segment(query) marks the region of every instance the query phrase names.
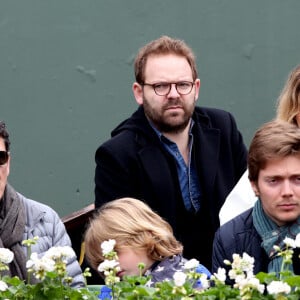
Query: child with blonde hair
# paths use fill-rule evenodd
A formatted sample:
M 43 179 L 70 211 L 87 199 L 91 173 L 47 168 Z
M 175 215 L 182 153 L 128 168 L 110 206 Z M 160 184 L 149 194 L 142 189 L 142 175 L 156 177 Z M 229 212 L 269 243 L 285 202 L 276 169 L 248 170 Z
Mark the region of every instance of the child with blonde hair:
M 140 271 L 138 267 L 140 263 L 144 263 L 143 275 L 151 275 L 151 284 L 165 280 L 171 280 L 175 272 L 182 270 L 187 260 L 182 257 L 183 245 L 174 237 L 172 227 L 145 203 L 139 200 L 132 198 L 121 198 L 104 204 L 99 209 L 94 217 L 91 221 L 85 235 L 86 256 L 92 267 L 97 270 L 99 264 L 105 260 L 101 250 L 100 246 L 104 241 L 115 240 L 116 242 L 114 249 L 117 253 L 120 267 L 120 270 L 117 275 L 122 278 L 125 275 L 139 275 Z M 200 273 L 206 273 L 210 278 L 210 272 L 200 263 L 197 269 Z

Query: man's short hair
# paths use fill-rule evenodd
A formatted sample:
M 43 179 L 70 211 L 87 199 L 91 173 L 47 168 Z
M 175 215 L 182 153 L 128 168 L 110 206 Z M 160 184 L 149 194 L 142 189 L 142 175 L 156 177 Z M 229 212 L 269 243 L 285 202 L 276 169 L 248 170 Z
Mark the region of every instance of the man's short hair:
M 148 57 L 152 55 L 162 55 L 173 54 L 184 57 L 186 58 L 192 70 L 193 81 L 198 77 L 195 56 L 191 48 L 182 40 L 176 39 L 166 36 L 162 36 L 157 39 L 152 41 L 141 48 L 136 56 L 134 64 L 135 76 L 136 82 L 142 85 L 145 81 L 145 68 Z
M 249 181 L 257 182 L 259 174 L 259 171 L 265 167 L 268 161 L 275 159 L 278 159 L 293 155 L 299 155 L 300 160 L 300 129 L 296 125 L 286 122 L 277 120 L 273 120 L 273 121 L 266 123 L 257 130 L 253 138 L 249 148 L 248 159 Z
M 4 141 L 7 153 L 8 151 L 9 153 L 10 148 L 10 144 L 9 135 L 8 131 L 7 131 L 5 123 L 2 121 L 0 121 L 0 137 L 2 137 Z

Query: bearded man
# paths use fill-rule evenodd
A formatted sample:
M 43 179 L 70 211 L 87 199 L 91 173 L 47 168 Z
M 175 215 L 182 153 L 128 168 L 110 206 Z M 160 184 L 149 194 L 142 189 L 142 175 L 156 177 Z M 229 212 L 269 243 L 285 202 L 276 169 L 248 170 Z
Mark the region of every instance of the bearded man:
M 134 65 L 136 82 L 132 86 L 134 96 L 139 106 L 136 112 L 112 131 L 111 138 L 100 146 L 96 151 L 95 192 L 95 207 L 99 207 L 104 203 L 121 197 L 133 197 L 146 202 L 150 207 L 171 224 L 177 239 L 181 241 L 184 247 L 184 255 L 188 258 L 197 258 L 206 266 L 211 266 L 211 257 L 213 236 L 219 225 L 218 213 L 227 195 L 232 189 L 246 168 L 247 151 L 233 116 L 229 113 L 218 109 L 196 107 L 200 86 L 194 53 L 184 41 L 163 36 L 141 48 L 136 56 Z

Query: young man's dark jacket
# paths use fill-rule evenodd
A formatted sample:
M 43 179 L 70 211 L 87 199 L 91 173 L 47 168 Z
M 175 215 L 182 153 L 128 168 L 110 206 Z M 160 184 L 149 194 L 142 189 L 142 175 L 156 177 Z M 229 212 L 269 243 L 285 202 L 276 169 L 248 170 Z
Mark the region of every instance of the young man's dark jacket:
M 254 258 L 254 274 L 261 272 L 267 272 L 270 260 L 263 248 L 261 246 L 262 240 L 258 233 L 254 227 L 252 214 L 253 208 L 251 208 L 220 227 L 216 233 L 213 245 L 212 272 L 217 272 L 219 266 L 229 271 L 230 267 L 224 264 L 224 258 L 232 262 L 232 255 L 235 253 L 242 256 L 244 252 Z M 299 252 L 300 251 L 296 250 L 293 257 L 293 265 L 295 274 L 300 274 L 300 260 L 298 256 Z M 232 283 L 229 279 L 227 283 Z
M 175 235 L 184 244 L 184 256 L 188 258 L 197 258 L 209 268 L 211 264 L 212 243 L 215 230 L 219 227 L 218 213 L 226 197 L 246 169 L 246 161 L 247 151 L 241 135 L 236 126 L 235 120 L 230 113 L 216 109 L 196 107 L 193 117 L 194 122 L 193 131 L 194 141 L 192 155 L 195 159 L 199 182 L 202 194 L 200 211 L 198 213 L 188 212 L 184 206 L 177 174 L 176 163 L 174 159 L 165 149 L 144 115 L 143 107 L 142 106 L 128 119 L 121 123 L 112 133 L 112 138 L 99 147 L 95 156 L 96 161 L 95 184 L 96 207 L 111 200 L 122 197 L 133 197 L 144 201 L 171 224 Z

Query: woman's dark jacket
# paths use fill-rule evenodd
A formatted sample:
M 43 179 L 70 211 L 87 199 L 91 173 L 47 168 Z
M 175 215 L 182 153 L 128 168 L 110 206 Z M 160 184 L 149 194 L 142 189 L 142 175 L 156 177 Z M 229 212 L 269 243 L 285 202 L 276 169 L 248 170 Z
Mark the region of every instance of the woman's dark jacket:
M 175 235 L 184 245 L 184 256 L 188 258 L 196 258 L 209 268 L 211 264 L 212 241 L 215 231 L 219 226 L 219 220 L 218 213 L 226 197 L 246 169 L 246 161 L 247 151 L 241 135 L 231 114 L 222 110 L 196 107 L 193 117 L 195 123 L 192 130 L 194 141 L 192 155 L 195 159 L 200 188 L 202 193 L 201 206 L 199 213 L 188 212 L 184 206 L 177 174 L 176 163 L 174 159 L 166 150 L 146 118 L 141 105 L 138 110 L 128 119 L 121 123 L 112 133 L 112 138 L 99 147 L 95 156 L 96 163 L 95 182 L 95 206 L 98 207 L 104 203 L 120 197 L 133 197 L 145 201 L 153 209 L 168 221 L 173 228 Z

